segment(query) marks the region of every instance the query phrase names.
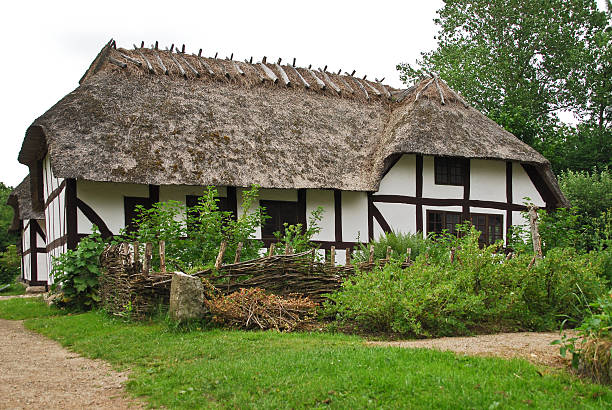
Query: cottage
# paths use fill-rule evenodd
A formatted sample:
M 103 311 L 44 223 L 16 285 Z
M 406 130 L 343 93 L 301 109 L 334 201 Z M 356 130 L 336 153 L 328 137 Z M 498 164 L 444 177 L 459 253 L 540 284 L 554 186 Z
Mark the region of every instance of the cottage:
M 472 107 L 437 77 L 427 78 L 407 90 L 399 90 L 346 73 L 318 70 L 263 60 L 258 63 L 204 57 L 173 48 L 163 51 L 156 46 L 119 50 L 113 40 L 103 48 L 80 81 L 80 85 L 29 126 L 18 159 L 30 167 L 32 207 L 44 213 L 48 259 L 76 246 L 80 237 L 88 234 L 95 223 L 104 236 L 114 235 L 132 219 L 135 206 L 173 199 L 191 204 L 207 185 L 218 186 L 224 209 L 240 212 L 241 190 L 255 183 L 262 187 L 259 201 L 273 218 L 255 234 L 267 242 L 284 221 L 305 223 L 308 214 L 321 205 L 325 210 L 320 234 L 315 238 L 324 250 L 335 245 L 338 261 L 343 260 L 345 250 L 387 231 L 430 233 L 450 229 L 465 219 L 473 221 L 487 243 L 504 238 L 510 225 L 524 222 L 520 216 L 525 196 L 541 207 L 553 208 L 567 204 L 546 159 Z
M 34 286 L 41 285 L 46 285 L 48 281 L 48 273 L 46 251 L 45 216 L 44 211 L 34 211 L 31 203 L 30 180 L 28 175 L 13 191 L 9 196 L 7 202 L 14 209 L 14 216 L 10 230 L 15 231 L 20 233 L 21 239 L 18 248 L 21 255 L 21 279 L 29 284 Z

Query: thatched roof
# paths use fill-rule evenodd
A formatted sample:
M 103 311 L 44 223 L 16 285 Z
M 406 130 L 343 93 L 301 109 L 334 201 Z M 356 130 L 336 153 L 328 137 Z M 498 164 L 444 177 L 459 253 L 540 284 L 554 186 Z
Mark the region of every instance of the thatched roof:
M 382 84 L 345 75 L 265 62 L 254 64 L 144 48 L 132 50 L 115 49 L 112 41 L 103 48 L 81 80 L 80 85 L 34 122 L 28 130 L 19 157 L 20 162 L 33 166 L 48 150 L 55 176 L 100 181 L 154 184 L 248 186 L 255 183 L 268 188 L 330 188 L 360 191 L 376 191 L 389 160 L 396 154 L 411 153 L 520 161 L 538 165 L 544 174 L 550 166 L 544 157 L 477 111 L 466 104 L 440 80 L 425 79 L 411 89 L 400 92 Z
M 10 194 L 7 200 L 7 204 L 13 208 L 14 212 L 12 223 L 9 230 L 14 231 L 19 230 L 20 227 L 19 220 L 36 219 L 44 219 L 44 212 L 40 211 L 35 211 L 32 206 L 30 187 L 30 178 L 29 174 Z

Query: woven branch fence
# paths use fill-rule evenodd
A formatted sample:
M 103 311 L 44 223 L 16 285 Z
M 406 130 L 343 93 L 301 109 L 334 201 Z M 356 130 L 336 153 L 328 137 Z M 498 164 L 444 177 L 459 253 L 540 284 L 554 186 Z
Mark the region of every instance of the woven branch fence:
M 274 244 L 272 244 L 268 255 L 257 259 L 230 264 L 222 265 L 225 248 L 222 243 L 215 269 L 208 269 L 193 274 L 205 279 L 221 293 L 227 295 L 243 289 L 259 288 L 280 296 L 296 295 L 306 296 L 316 302 L 321 302 L 327 294 L 339 289 L 344 279 L 354 274 L 356 269 L 367 271 L 387 263 L 390 258 L 390 248 L 385 259 L 374 261 L 373 256 L 373 248 L 371 248 L 369 261 L 355 265 L 348 263 L 342 267 L 334 264 L 334 248 L 330 262 L 320 262 L 315 259 L 315 250 L 294 254 L 287 248 L 284 255 L 274 255 Z M 160 272 L 151 272 L 152 244 L 146 244 L 145 253 L 141 259 L 138 253 L 139 245 L 125 243 L 106 247 L 100 258 L 102 269 L 100 281 L 100 294 L 103 307 L 112 314 L 123 316 L 129 315 L 133 318 L 142 318 L 152 314 L 159 305 L 168 305 L 172 278 L 172 273 L 166 272 L 164 243 L 160 242 Z M 410 262 L 407 258 L 402 267 L 408 266 Z M 239 253 L 235 259 L 239 260 Z

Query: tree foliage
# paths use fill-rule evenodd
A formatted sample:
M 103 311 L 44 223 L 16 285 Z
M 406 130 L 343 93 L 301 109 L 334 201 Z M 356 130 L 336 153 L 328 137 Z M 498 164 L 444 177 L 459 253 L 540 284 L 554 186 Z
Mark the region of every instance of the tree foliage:
M 413 81 L 427 72 L 437 73 L 476 107 L 525 142 L 539 150 L 550 159 L 555 169 L 591 169 L 593 165 L 609 164 L 612 152 L 612 81 L 612 31 L 610 27 L 610 13 L 598 10 L 595 0 L 503 0 L 492 2 L 488 0 L 446 0 L 435 22 L 439 27 L 438 48 L 422 54 L 422 59 L 414 66 L 404 63 L 397 65 L 403 81 Z M 578 126 L 568 126 L 561 123 L 559 117 L 560 112 L 572 112 L 579 122 Z
M 9 245 L 13 245 L 17 243 L 19 237 L 17 233 L 9 231 L 12 221 L 14 212 L 11 206 L 6 204 L 8 197 L 14 188 L 5 185 L 4 183 L 0 182 L 0 251 L 4 251 Z

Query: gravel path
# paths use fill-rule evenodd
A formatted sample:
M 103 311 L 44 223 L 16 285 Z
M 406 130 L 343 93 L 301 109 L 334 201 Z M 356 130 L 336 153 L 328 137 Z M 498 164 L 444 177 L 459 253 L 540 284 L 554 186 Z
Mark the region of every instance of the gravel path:
M 127 378 L 126 374 L 113 371 L 110 365 L 102 361 L 84 358 L 61 347 L 58 343 L 25 329 L 21 321 L 12 321 L 0 319 L 0 409 L 24 409 L 29 408 L 64 409 L 113 409 L 140 408 L 140 403 L 126 399 L 123 384 Z
M 533 363 L 556 367 L 565 367 L 569 362 L 570 355 L 564 360 L 559 354 L 559 346 L 549 344 L 553 341 L 560 338 L 558 332 L 538 333 L 525 332 L 521 333 L 505 333 L 490 335 L 482 335 L 470 337 L 450 337 L 434 339 L 386 342 L 369 342 L 370 345 L 403 347 L 408 348 L 428 348 L 446 351 L 451 351 L 465 355 L 494 356 L 505 358 L 523 358 Z

